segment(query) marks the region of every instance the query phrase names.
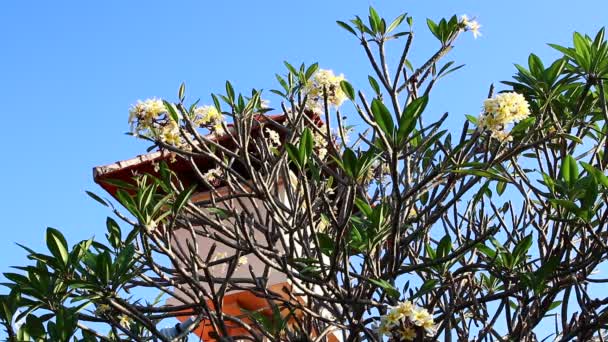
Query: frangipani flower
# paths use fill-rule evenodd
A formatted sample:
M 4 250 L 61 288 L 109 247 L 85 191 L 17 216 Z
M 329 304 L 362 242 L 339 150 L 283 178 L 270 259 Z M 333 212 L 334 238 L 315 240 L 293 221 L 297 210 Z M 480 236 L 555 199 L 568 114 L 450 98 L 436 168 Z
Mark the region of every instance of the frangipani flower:
M 270 128 L 266 128 L 265 131 L 266 132 L 268 137 L 266 141 L 267 141 L 268 146 L 272 148 L 276 148 L 280 146 L 281 142 L 279 133 L 275 130 Z
M 183 121 L 182 112 L 173 107 L 175 115 L 169 115 L 170 109 L 165 106 L 174 106 L 170 104 L 166 104 L 160 99 L 153 98 L 142 101 L 139 101 L 130 107 L 129 114 L 129 121 L 133 135 L 138 136 L 145 136 L 182 149 L 190 150 L 193 136 L 188 130 L 182 129 Z M 194 125 L 198 127 L 203 127 L 208 129 L 217 135 L 222 134 L 224 130 L 224 119 L 221 113 L 213 106 L 203 106 L 194 108 L 192 112 L 188 114 Z
M 478 119 L 478 127 L 483 130 L 491 131 L 491 136 L 500 141 L 509 141 L 513 139 L 506 130 L 506 126 L 514 122 L 522 120 L 530 116 L 529 104 L 523 95 L 513 92 L 499 94 L 493 98 L 485 100 L 483 112 Z
M 224 119 L 222 115 L 215 106 L 204 106 L 200 107 L 196 107 L 194 110 L 194 118 L 192 121 L 198 126 L 205 127 L 211 129 L 214 133 L 218 135 L 222 134 L 224 130 L 223 125 Z
M 319 69 L 312 77 L 308 84 L 306 85 L 304 90 L 308 95 L 308 99 L 309 103 L 312 103 L 315 109 L 322 109 L 324 105 L 324 90 L 327 94 L 327 101 L 329 105 L 337 107 L 341 105 L 346 98 L 346 94 L 342 90 L 340 85 L 341 81 L 346 80 L 342 74 L 336 76 L 332 70 Z
M 389 312 L 384 316 L 382 316 L 377 332 L 381 335 L 390 336 L 396 340 L 401 341 L 413 341 L 417 335 L 418 330 L 422 328 L 427 336 L 436 335 L 436 326 L 432 316 L 426 309 L 418 307 L 410 301 L 404 301 L 395 306 L 390 308 Z
M 209 183 L 213 184 L 218 182 L 220 177 L 222 176 L 222 170 L 218 167 L 216 167 L 209 170 L 203 174 L 203 176 Z
M 479 30 L 482 26 L 475 20 L 470 20 L 467 15 L 462 15 L 460 18 L 460 22 L 462 26 L 466 31 L 470 31 L 472 32 L 475 39 L 480 36 L 481 36 L 481 34 Z

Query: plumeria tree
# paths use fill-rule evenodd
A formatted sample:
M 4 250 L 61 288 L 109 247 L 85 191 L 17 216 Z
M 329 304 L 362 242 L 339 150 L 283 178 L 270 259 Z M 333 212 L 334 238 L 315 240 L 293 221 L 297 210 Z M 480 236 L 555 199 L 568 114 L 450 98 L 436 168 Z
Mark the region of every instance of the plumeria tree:
M 463 116 L 461 128 L 445 128 L 445 117 L 426 109 L 436 83 L 461 67 L 445 59 L 461 34 L 479 35 L 480 24 L 464 16 L 426 22 L 440 46 L 422 65 L 413 65 L 409 58 L 414 42 L 414 20 L 405 13 L 389 21 L 370 8 L 369 17 L 337 22 L 370 59 L 369 94 L 342 76 L 314 65 L 297 67 L 287 62 L 273 93 L 282 100 L 273 117 L 261 90 L 239 95 L 227 81 L 224 94 L 212 94 L 208 106 L 189 99 L 182 84 L 175 100 L 148 99 L 134 104 L 128 117 L 134 135 L 169 157 L 157 163 L 153 172 L 133 174 L 129 181 L 110 180 L 121 208 L 90 192 L 91 196 L 113 212 L 107 220 L 107 240 L 84 240 L 71 246 L 57 229 L 47 229 L 48 252 L 37 252 L 24 247 L 33 262 L 5 275 L 7 291 L 1 298 L 0 317 L 10 341 L 183 340 L 204 321 L 212 326 L 215 340 L 290 341 L 454 341 L 603 340 L 608 318 L 608 300 L 600 287 L 608 281 L 595 273 L 606 267 L 607 248 L 608 124 L 607 92 L 603 82 L 608 78 L 608 47 L 603 28 L 593 37 L 575 33 L 572 47 L 552 45 L 562 56 L 548 63 L 531 54 L 527 66 L 516 65 L 515 76 L 472 106 L 481 108 L 478 116 Z M 245 290 L 266 303 L 264 310 L 229 313 L 222 309 L 228 293 Z M 194 241 L 201 236 L 215 243 L 203 250 L 194 243 L 178 244 L 180 231 Z M 248 277 L 235 277 L 235 268 L 247 267 L 253 258 L 262 263 L 262 270 L 251 268 Z M 270 273 L 283 275 L 290 287 L 270 288 Z M 186 315 L 190 319 L 167 330 L 168 320 Z M 186 164 L 193 178 L 187 180 L 173 167 Z M 389 51 L 399 51 L 396 65 L 389 65 Z M 219 244 L 230 247 L 230 252 L 215 253 Z M 228 331 L 235 325 L 241 330 L 238 337 Z

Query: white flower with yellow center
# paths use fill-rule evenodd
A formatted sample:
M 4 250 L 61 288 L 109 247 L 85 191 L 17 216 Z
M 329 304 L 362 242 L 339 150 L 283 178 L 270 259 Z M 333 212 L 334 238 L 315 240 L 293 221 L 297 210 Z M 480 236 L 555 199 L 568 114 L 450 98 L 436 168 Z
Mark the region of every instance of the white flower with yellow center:
M 414 328 L 410 327 L 401 327 L 397 332 L 402 341 L 413 341 L 416 337 L 416 332 Z
M 140 100 L 129 109 L 129 122 L 131 125 L 132 131 L 135 135 L 148 134 L 150 133 L 160 119 L 161 116 L 167 113 L 165 106 L 162 100 L 156 98 L 152 98 L 142 101 Z
M 492 132 L 492 137 L 502 141 L 507 141 L 513 139 L 505 130 L 505 126 L 517 121 L 520 121 L 530 116 L 529 104 L 523 95 L 513 92 L 508 92 L 499 94 L 493 98 L 485 100 L 483 104 L 483 112 L 478 121 L 478 127 Z
M 269 147 L 274 148 L 275 148 L 281 145 L 281 142 L 279 133 L 275 130 L 270 128 L 266 128 L 265 131 L 266 132 L 268 136 L 267 143 Z
M 388 314 L 384 317 L 386 325 L 390 327 L 393 327 L 399 324 L 400 320 L 404 317 L 399 311 L 393 308 L 394 309 L 390 310 Z
M 222 170 L 218 167 L 216 167 L 209 170 L 203 174 L 204 179 L 208 181 L 209 183 L 213 183 L 217 181 L 221 177 L 222 173 Z
M 403 316 L 408 317 L 415 311 L 416 307 L 411 301 L 404 301 L 394 308 L 399 312 L 403 315 Z
M 481 34 L 479 30 L 481 26 L 477 21 L 473 20 L 473 21 L 468 22 L 467 26 L 468 30 L 472 32 L 474 39 L 477 39 Z
M 317 152 L 318 157 L 322 160 L 324 160 L 327 155 L 328 150 L 327 149 L 328 142 L 327 141 L 323 133 L 317 132 L 316 131 L 313 135 L 314 144 L 314 148 Z M 324 126 L 320 127 L 321 132 L 326 127 Z
M 514 140 L 510 133 L 503 130 L 498 130 L 496 131 L 492 131 L 491 137 L 496 139 L 501 142 L 510 141 Z
M 136 120 L 150 120 L 155 118 L 166 112 L 166 109 L 162 100 L 155 98 L 151 98 L 143 101 L 139 100 L 136 104 L 131 107 L 129 113 L 129 122 L 133 122 Z
M 170 145 L 178 146 L 182 145 L 182 140 L 180 134 L 179 125 L 171 123 L 173 124 L 168 124 L 162 127 L 160 135 L 160 140 Z
M 467 15 L 461 15 L 460 19 L 460 23 L 465 27 L 468 26 L 469 22 L 469 19 Z
M 124 314 L 122 314 L 118 316 L 119 323 L 123 328 L 128 329 L 129 329 L 132 322 L 132 319 L 128 316 Z
M 425 308 L 421 308 L 416 310 L 410 318 L 411 322 L 416 326 L 424 328 L 428 335 L 434 334 L 436 331 L 436 327 L 432 316 Z
M 461 15 L 460 20 L 461 28 L 467 31 L 471 31 L 472 32 L 475 39 L 479 36 L 481 36 L 481 34 L 479 30 L 481 26 L 476 20 L 472 20 L 466 15 Z
M 332 70 L 319 69 L 313 76 L 306 86 L 305 90 L 309 98 L 317 109 L 322 109 L 324 105 L 324 97 L 326 92 L 328 104 L 336 107 L 340 106 L 346 98 L 346 94 L 342 90 L 340 85 L 341 81 L 345 80 L 343 74 L 335 75 Z
M 379 336 L 382 336 L 389 335 L 391 331 L 391 328 L 387 326 L 383 321 L 378 328 L 377 332 Z
M 224 131 L 223 125 L 224 119 L 222 115 L 215 106 L 204 106 L 200 107 L 196 107 L 194 110 L 194 119 L 192 120 L 195 125 L 200 126 L 206 127 L 214 131 L 218 135 L 223 133 Z

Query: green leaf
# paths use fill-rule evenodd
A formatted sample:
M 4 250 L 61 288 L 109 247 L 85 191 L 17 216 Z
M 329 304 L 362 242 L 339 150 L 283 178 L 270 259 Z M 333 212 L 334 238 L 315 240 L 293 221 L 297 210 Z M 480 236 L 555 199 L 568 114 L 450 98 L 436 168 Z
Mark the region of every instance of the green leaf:
M 371 216 L 373 211 L 370 205 L 362 199 L 358 197 L 355 200 L 355 204 L 360 211 L 366 216 L 364 217 L 369 217 Z
M 438 244 L 437 249 L 437 258 L 441 258 L 447 256 L 451 250 L 452 248 L 452 243 L 451 239 L 449 235 L 447 235 L 442 238 Z
M 466 114 L 465 113 L 465 118 L 466 116 L 467 120 L 476 125 L 478 124 L 478 119 L 474 116 Z
M 219 113 L 222 113 L 221 105 L 219 100 L 217 96 L 215 94 L 211 94 L 212 100 L 214 104 L 214 105 Z
M 219 219 L 225 219 L 229 217 L 228 211 L 224 209 L 220 208 L 216 208 L 210 207 L 211 208 L 206 208 L 206 212 L 207 211 L 212 214 L 217 215 Z
M 235 94 L 234 89 L 230 82 L 228 81 L 226 81 L 225 85 L 226 91 L 226 93 L 231 103 L 231 105 L 235 98 Z
M 504 192 L 506 188 L 506 184 L 508 183 L 502 182 L 497 182 L 496 186 L 496 190 L 498 194 L 498 195 L 502 195 Z
M 182 209 L 187 202 L 195 191 L 196 189 L 196 185 L 194 185 L 189 188 L 181 192 L 177 197 L 174 203 L 172 208 L 174 214 L 178 214 Z
M 112 246 L 112 247 L 116 248 L 120 246 L 121 238 L 121 230 L 118 224 L 115 220 L 110 217 L 107 217 L 106 223 L 107 233 L 108 231 L 107 238 L 108 240 Z
M 435 250 L 433 250 L 433 249 L 429 243 L 426 243 L 425 246 L 425 250 L 429 258 L 432 260 L 436 259 L 437 255 Z
M 550 311 L 558 307 L 562 304 L 562 301 L 557 301 L 553 302 L 548 308 L 547 311 Z
M 310 128 L 305 128 L 302 135 L 299 145 L 298 150 L 299 159 L 302 166 L 306 164 L 309 158 L 312 154 L 312 151 L 314 146 L 314 142 L 312 134 Z
M 608 177 L 605 176 L 603 172 L 591 165 L 587 163 L 583 162 L 581 162 L 581 164 L 586 171 L 592 176 L 595 178 L 596 182 L 604 186 L 604 187 L 608 187 Z
M 403 21 L 406 17 L 407 13 L 406 13 L 399 15 L 389 26 L 386 31 L 386 33 L 389 33 L 399 26 Z
M 289 70 L 291 74 L 296 75 L 298 75 L 298 71 L 292 65 L 286 61 L 284 61 L 284 64 L 288 70 Z
M 346 148 L 343 153 L 342 159 L 343 167 L 343 168 L 348 175 L 352 177 L 356 177 L 356 172 L 358 161 L 355 152 L 348 148 Z
M 546 280 L 556 271 L 560 263 L 559 259 L 555 256 L 551 256 L 547 261 L 540 266 L 538 270 L 534 272 L 532 276 L 533 284 L 532 283 L 534 292 L 538 295 L 542 293 L 542 291 L 546 288 L 547 284 Z
M 175 108 L 172 104 L 167 101 L 163 100 L 163 103 L 171 119 L 176 123 L 180 122 L 179 121 L 179 116 Z
M 562 180 L 570 186 L 570 187 L 574 185 L 578 179 L 579 173 L 576 160 L 571 155 L 566 155 L 562 163 L 561 170 L 561 176 Z
M 416 122 L 426 107 L 428 103 L 428 96 L 425 95 L 414 100 L 405 108 L 403 112 L 399 121 L 399 127 L 397 135 L 399 142 L 404 142 L 415 127 Z
M 583 183 L 581 187 L 584 189 L 584 195 L 581 199 L 581 209 L 591 210 L 593 209 L 596 201 L 599 194 L 597 182 L 593 176 L 589 176 L 584 178 L 585 182 L 578 182 Z
M 186 83 L 182 82 L 179 88 L 178 93 L 178 98 L 181 100 L 179 101 L 184 101 L 185 97 L 185 84 Z
M 56 258 L 62 261 L 63 265 L 67 267 L 69 256 L 67 243 L 64 237 L 61 232 L 53 228 L 48 227 L 46 233 L 46 240 L 47 246 L 52 255 Z
M 469 169 L 459 169 L 457 170 L 452 170 L 451 172 L 457 173 L 477 176 L 499 181 L 510 183 L 509 179 L 506 178 L 500 175 L 495 172 L 487 170 Z
M 530 54 L 528 60 L 528 64 L 531 72 L 535 75 L 542 75 L 545 69 L 543 64 L 540 58 L 534 54 Z
M 29 335 L 35 338 L 43 337 L 46 333 L 46 332 L 43 325 L 41 319 L 36 316 L 32 314 L 31 314 L 27 316 L 25 325 L 28 333 L 29 333 Z
M 483 244 L 478 244 L 476 247 L 477 250 L 486 256 L 491 259 L 493 259 L 496 257 L 497 253 L 496 251 L 487 246 Z
M 285 148 L 291 161 L 296 164 L 297 168 L 302 168 L 302 167 L 299 156 L 299 152 L 297 147 L 290 143 L 285 144 Z
M 319 248 L 323 254 L 330 256 L 333 254 L 335 248 L 335 244 L 334 239 L 331 238 L 328 234 L 324 233 L 317 233 L 317 238 L 319 242 Z
M 317 63 L 315 63 L 311 65 L 306 69 L 305 76 L 305 78 L 308 80 L 318 69 L 319 68 L 319 64 Z
M 378 97 L 379 95 L 380 97 L 381 93 L 380 86 L 379 85 L 375 78 L 370 75 L 368 78 L 370 85 Z
M 532 234 L 529 234 L 520 241 L 518 243 L 514 248 L 512 254 L 514 258 L 514 264 L 517 264 L 522 261 L 525 260 L 525 257 L 528 251 L 532 245 L 533 238 Z
M 412 299 L 420 297 L 428 293 L 434 289 L 439 282 L 437 279 L 430 279 L 426 281 L 425 281 L 414 296 L 413 295 Z
M 544 173 L 542 173 L 543 181 L 544 183 L 551 192 L 552 193 L 556 192 L 555 191 L 555 180 L 552 179 L 548 174 Z
M 511 131 L 511 135 L 516 138 L 519 139 L 525 135 L 525 133 L 529 127 L 533 126 L 535 122 L 535 118 L 534 117 L 530 117 L 521 121 L 515 125 Z
M 369 9 L 369 13 L 370 13 L 369 17 L 370 27 L 371 27 L 373 32 L 376 33 L 380 31 L 380 27 L 381 19 L 380 17 L 374 8 L 370 6 Z
M 386 106 L 378 99 L 373 99 L 371 107 L 372 113 L 376 122 L 379 127 L 388 137 L 390 140 L 393 136 L 393 133 L 395 129 L 395 126 L 390 112 Z
M 562 199 L 557 199 L 551 198 L 553 199 L 549 199 L 549 202 L 558 208 L 561 207 L 565 208 L 569 211 L 575 213 L 577 213 L 579 210 L 578 206 L 573 202 L 568 200 Z
M 357 36 L 357 34 L 355 30 L 350 26 L 344 22 L 340 21 L 336 21 L 337 24 L 354 35 Z
M 432 34 L 436 37 L 436 38 L 441 39 L 438 31 L 439 30 L 438 26 L 433 20 L 429 19 L 427 19 L 427 25 Z
M 88 196 L 89 196 L 98 202 L 107 207 L 108 207 L 108 205 L 105 200 L 104 200 L 100 197 L 92 192 L 88 191 L 85 191 Z
M 386 294 L 390 297 L 395 298 L 393 299 L 398 299 L 401 295 L 399 291 L 387 281 L 383 279 L 371 279 L 370 277 L 369 281 L 375 285 L 385 290 Z
M 343 79 L 340 83 L 340 86 L 342 90 L 347 96 L 350 100 L 354 100 L 355 98 L 355 93 L 354 89 L 350 83 L 344 80 Z

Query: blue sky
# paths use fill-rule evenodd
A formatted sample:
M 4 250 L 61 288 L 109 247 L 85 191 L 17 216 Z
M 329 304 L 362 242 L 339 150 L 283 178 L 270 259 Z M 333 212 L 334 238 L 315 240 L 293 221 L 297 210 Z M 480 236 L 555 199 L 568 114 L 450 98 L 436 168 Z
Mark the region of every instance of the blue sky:
M 431 98 L 432 105 L 426 113 L 430 119 L 449 110 L 453 127 L 461 124 L 465 114 L 476 114 L 490 84 L 508 79 L 514 72 L 513 63 L 524 63 L 530 51 L 549 58 L 557 55 L 544 43 L 569 44 L 573 30 L 593 34 L 606 22 L 608 2 L 599 0 L 576 3 L 564 0 L 542 1 L 275 1 L 164 1 L 29 1 L 7 0 L 0 3 L 0 100 L 3 105 L 0 141 L 3 151 L 0 166 L 0 230 L 5 233 L 0 245 L 0 272 L 25 261 L 25 253 L 12 242 L 20 242 L 36 249 L 44 248 L 44 228 L 51 225 L 64 231 L 70 243 L 95 235 L 102 238 L 108 211 L 86 196 L 84 190 L 102 191 L 92 181 L 91 167 L 145 153 L 146 144 L 122 134 L 128 130 L 127 110 L 134 101 L 154 96 L 175 99 L 179 84 L 186 81 L 189 98 L 210 102 L 209 93 L 222 91 L 225 80 L 231 80 L 238 90 L 247 91 L 252 87 L 268 89 L 276 87 L 274 73 L 283 72 L 282 62 L 319 62 L 321 66 L 343 74 L 356 86 L 364 87 L 370 70 L 359 46 L 347 32 L 336 26 L 335 20 L 346 20 L 356 14 L 365 15 L 370 4 L 376 7 L 382 15 L 392 18 L 404 10 L 414 17 L 416 34 L 414 62 L 432 53 L 437 46 L 426 28 L 425 19 L 465 13 L 478 18 L 483 36 L 476 40 L 467 34 L 458 42 L 451 58 L 467 66 L 439 85 Z

